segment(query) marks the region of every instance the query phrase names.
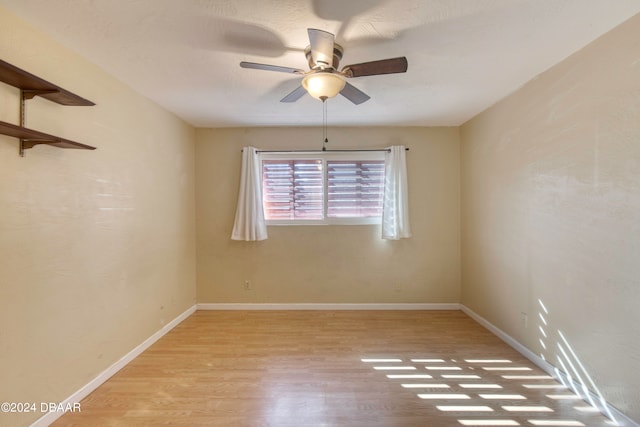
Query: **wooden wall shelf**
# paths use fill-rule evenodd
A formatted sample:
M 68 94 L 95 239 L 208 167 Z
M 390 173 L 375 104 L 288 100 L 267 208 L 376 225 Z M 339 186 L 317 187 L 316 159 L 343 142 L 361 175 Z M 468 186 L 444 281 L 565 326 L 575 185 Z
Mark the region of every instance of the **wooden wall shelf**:
M 94 106 L 94 103 L 8 63 L 0 59 L 0 81 L 20 89 L 22 98 L 20 108 L 21 125 L 15 125 L 0 121 L 0 134 L 7 135 L 21 140 L 20 155 L 23 156 L 25 150 L 39 144 L 45 144 L 61 148 L 68 148 L 93 150 L 95 147 L 83 144 L 24 127 L 25 117 L 25 101 L 37 96 L 62 105 L 71 106 Z
M 55 136 L 38 131 L 0 121 L 0 134 L 6 135 L 21 139 L 24 145 L 24 149 L 27 149 L 39 144 L 45 144 L 55 146 L 60 148 L 83 149 L 94 150 L 95 147 L 90 146 Z

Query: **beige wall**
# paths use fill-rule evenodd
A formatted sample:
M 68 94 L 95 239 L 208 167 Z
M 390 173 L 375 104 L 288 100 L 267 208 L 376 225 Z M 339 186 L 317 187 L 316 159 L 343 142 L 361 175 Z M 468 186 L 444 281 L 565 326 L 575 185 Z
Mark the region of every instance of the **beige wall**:
M 25 158 L 18 157 L 18 140 L 0 135 L 0 402 L 59 402 L 69 396 L 166 324 L 195 303 L 194 129 L 96 68 L 0 8 L 0 58 L 97 103 L 96 107 L 64 107 L 41 99 L 29 100 L 27 126 L 98 147 L 95 151 L 65 150 L 43 146 L 28 150 Z M 18 124 L 19 91 L 0 83 L 0 120 Z M 25 425 L 43 414 L 0 415 L 1 426 Z
M 374 148 L 397 144 L 407 144 L 413 238 L 396 242 L 381 240 L 379 226 L 324 226 L 270 227 L 268 241 L 252 243 L 230 241 L 239 180 L 240 148 L 248 144 L 267 149 L 321 147 L 321 128 L 193 129 L 0 8 L 0 57 L 98 103 L 96 107 L 62 107 L 40 99 L 29 101 L 28 126 L 99 147 L 95 152 L 36 147 L 20 159 L 17 139 L 0 137 L 0 401 L 57 402 L 67 397 L 195 302 L 205 303 L 329 303 L 462 302 L 554 364 L 561 330 L 607 399 L 635 419 L 640 419 L 638 358 L 639 240 L 640 104 L 640 17 L 628 22 L 458 129 L 454 128 L 329 128 L 331 148 Z M 0 120 L 18 123 L 18 91 L 0 83 Z M 540 345 L 539 300 L 547 306 L 547 350 Z M 23 425 L 41 414 L 2 417 L 2 425 Z M 243 281 L 251 280 L 252 290 L 244 291 Z
M 462 249 L 463 303 L 554 364 L 558 364 L 559 344 L 568 349 L 557 331 L 561 331 L 607 400 L 636 420 L 640 420 L 640 372 L 638 366 L 640 351 L 640 311 L 638 307 L 640 294 L 640 15 L 631 20 L 558 65 L 462 127 Z M 539 299 L 548 307 L 547 326 L 541 324 Z M 549 337 L 545 339 L 537 326 L 543 326 Z M 525 327 L 521 313 L 527 313 L 528 321 Z M 547 349 L 543 349 L 540 339 L 545 341 Z
M 409 146 L 408 167 L 413 238 L 399 241 L 387 241 L 380 239 L 380 226 L 273 226 L 268 228 L 269 239 L 261 242 L 239 242 L 230 240 L 237 198 L 242 146 L 251 145 L 265 149 L 310 149 L 322 147 L 322 130 L 318 128 L 253 128 L 235 129 L 198 130 L 196 150 L 196 183 L 198 246 L 198 302 L 205 303 L 393 303 L 399 302 L 454 303 L 459 301 L 460 290 L 459 239 L 459 137 L 457 128 L 329 128 L 330 148 L 378 148 L 396 144 Z M 243 291 L 244 280 L 251 280 L 253 290 Z

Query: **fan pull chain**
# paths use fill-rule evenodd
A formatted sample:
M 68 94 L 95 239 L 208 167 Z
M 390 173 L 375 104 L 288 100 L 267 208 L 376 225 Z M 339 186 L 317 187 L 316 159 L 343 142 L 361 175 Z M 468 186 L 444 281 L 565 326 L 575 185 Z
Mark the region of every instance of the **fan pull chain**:
M 327 105 L 326 100 L 322 100 L 323 108 L 323 142 L 322 151 L 326 151 L 326 144 L 328 143 L 327 132 Z

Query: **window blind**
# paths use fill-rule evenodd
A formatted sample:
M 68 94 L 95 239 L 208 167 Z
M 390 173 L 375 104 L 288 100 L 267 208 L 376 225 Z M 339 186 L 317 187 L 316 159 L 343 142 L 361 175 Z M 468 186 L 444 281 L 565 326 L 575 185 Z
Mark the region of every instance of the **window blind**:
M 327 160 L 327 218 L 346 218 L 379 217 L 382 213 L 384 185 L 384 161 L 366 160 L 368 161 L 347 160 L 341 161 Z
M 331 153 L 311 154 L 303 153 L 292 156 L 287 153 L 262 154 L 262 187 L 265 218 L 272 225 L 301 224 L 377 224 L 382 216 L 384 190 L 385 170 L 384 156 L 379 153 L 359 153 Z
M 263 199 L 266 220 L 321 220 L 324 216 L 324 197 L 323 186 L 324 182 L 323 163 L 322 159 L 299 160 L 263 160 Z

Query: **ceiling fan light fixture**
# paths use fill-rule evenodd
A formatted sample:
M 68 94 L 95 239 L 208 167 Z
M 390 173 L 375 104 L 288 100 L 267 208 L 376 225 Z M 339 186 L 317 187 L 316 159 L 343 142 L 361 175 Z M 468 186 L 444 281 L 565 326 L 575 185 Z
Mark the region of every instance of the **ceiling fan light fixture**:
M 345 78 L 339 74 L 331 72 L 317 72 L 305 76 L 302 81 L 302 85 L 312 97 L 323 101 L 329 98 L 333 98 L 339 94 L 345 86 L 346 82 Z

